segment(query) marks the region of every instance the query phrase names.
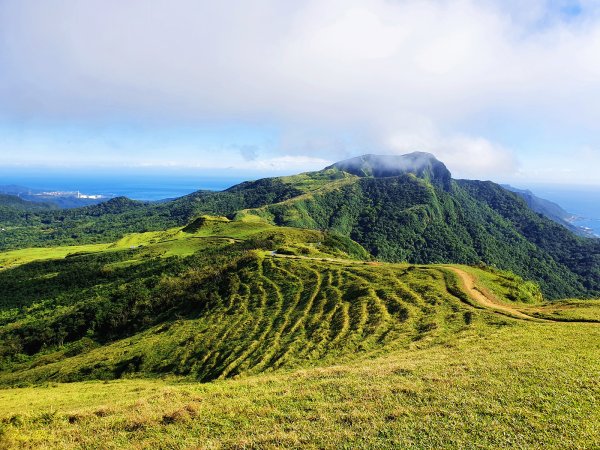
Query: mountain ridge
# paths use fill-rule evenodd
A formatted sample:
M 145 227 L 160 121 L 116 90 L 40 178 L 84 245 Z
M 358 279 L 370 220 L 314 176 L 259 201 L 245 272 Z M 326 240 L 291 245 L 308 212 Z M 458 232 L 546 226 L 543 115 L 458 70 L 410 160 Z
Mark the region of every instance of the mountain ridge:
M 273 225 L 332 231 L 348 237 L 364 247 L 377 259 L 388 262 L 486 264 L 513 271 L 527 279 L 540 283 L 545 294 L 552 298 L 575 296 L 588 297 L 600 293 L 600 242 L 575 236 L 570 231 L 533 211 L 522 198 L 494 183 L 471 180 L 453 180 L 445 165 L 430 154 L 418 152 L 400 156 L 365 155 L 336 163 L 318 171 L 244 182 L 220 192 L 198 191 L 172 201 L 156 204 L 117 199 L 103 204 L 74 210 L 41 212 L 18 216 L 9 232 L 4 233 L 4 249 L 21 246 L 25 242 L 35 245 L 106 242 L 122 237 L 125 233 L 150 231 L 185 225 L 202 214 L 222 216 L 235 220 L 251 217 Z

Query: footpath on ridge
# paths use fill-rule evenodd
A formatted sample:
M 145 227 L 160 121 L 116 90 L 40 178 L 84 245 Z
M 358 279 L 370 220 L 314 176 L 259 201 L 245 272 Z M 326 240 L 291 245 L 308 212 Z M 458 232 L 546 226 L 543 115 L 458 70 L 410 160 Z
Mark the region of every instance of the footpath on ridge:
M 536 317 L 525 313 L 508 304 L 499 302 L 496 298 L 477 287 L 475 276 L 457 267 L 445 265 L 442 268 L 453 272 L 458 277 L 464 291 L 476 305 L 513 318 L 524 320 L 540 322 L 566 322 L 565 320 L 549 318 Z M 320 261 L 324 261 L 345 264 L 365 264 L 365 262 L 350 259 L 313 257 L 297 255 L 288 255 L 280 254 L 272 250 L 269 254 L 271 257 Z M 567 322 L 583 323 L 600 323 L 594 320 L 580 320 L 574 319 Z M 371 262 L 366 264 L 378 265 L 382 263 L 376 262 Z

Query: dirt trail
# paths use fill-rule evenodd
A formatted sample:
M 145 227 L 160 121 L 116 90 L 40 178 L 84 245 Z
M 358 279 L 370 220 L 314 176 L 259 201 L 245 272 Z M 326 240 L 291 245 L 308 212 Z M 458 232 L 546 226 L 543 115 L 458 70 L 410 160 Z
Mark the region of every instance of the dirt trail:
M 476 284 L 476 277 L 473 275 L 457 267 L 444 265 L 437 267 L 454 272 L 459 278 L 462 285 L 463 289 L 477 305 L 514 318 L 531 321 L 553 323 L 553 322 L 586 323 L 600 323 L 600 321 L 592 320 L 578 320 L 576 319 L 562 320 L 551 318 L 542 318 L 529 315 L 515 308 L 508 304 L 501 303 L 490 294 L 479 289 Z M 321 261 L 325 261 L 344 264 L 378 265 L 381 263 L 375 262 L 369 262 L 347 259 L 313 257 L 297 255 L 286 255 L 280 254 L 274 251 L 269 252 L 270 257 Z
M 460 278 L 465 290 L 472 299 L 482 306 L 515 317 L 528 320 L 543 321 L 548 321 L 548 320 L 537 318 L 526 314 L 508 305 L 499 303 L 490 296 L 486 295 L 475 286 L 475 277 L 472 275 L 456 267 L 447 267 L 451 270 Z

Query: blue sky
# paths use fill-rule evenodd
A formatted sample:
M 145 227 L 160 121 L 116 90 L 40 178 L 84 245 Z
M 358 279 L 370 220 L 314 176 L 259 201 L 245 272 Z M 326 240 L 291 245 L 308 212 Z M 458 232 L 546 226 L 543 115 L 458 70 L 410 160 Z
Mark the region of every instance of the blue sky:
M 144 171 L 167 169 L 188 172 L 209 170 L 217 174 L 233 170 L 262 173 L 289 173 L 320 168 L 333 161 L 363 153 L 399 154 L 415 150 L 431 151 L 444 161 L 457 177 L 480 178 L 523 184 L 538 182 L 600 185 L 600 1 L 392 0 L 304 0 L 289 3 L 272 0 L 207 2 L 187 0 L 68 1 L 0 0 L 0 167 L 96 168 Z

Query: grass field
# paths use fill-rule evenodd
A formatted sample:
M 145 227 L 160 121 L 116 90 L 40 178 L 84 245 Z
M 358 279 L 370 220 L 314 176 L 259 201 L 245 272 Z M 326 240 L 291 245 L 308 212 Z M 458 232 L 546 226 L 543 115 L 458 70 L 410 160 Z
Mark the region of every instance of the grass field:
M 507 272 L 464 266 L 391 264 L 350 259 L 343 251 L 330 246 L 321 232 L 274 227 L 251 215 L 242 221 L 203 217 L 182 229 L 132 234 L 112 244 L 22 250 L 0 254 L 1 265 L 16 267 L 37 261 L 35 273 L 44 273 L 44 260 L 67 258 L 87 253 L 94 255 L 134 248 L 130 255 L 97 266 L 98 273 L 122 270 L 143 260 L 164 262 L 171 255 L 176 262 L 210 248 L 225 252 L 252 237 L 283 233 L 282 248 L 247 250 L 239 265 L 207 281 L 194 272 L 198 260 L 179 277 L 161 275 L 155 283 L 166 300 L 184 302 L 173 311 L 165 309 L 162 321 L 111 341 L 85 339 L 42 348 L 38 354 L 24 356 L 0 376 L 0 448 L 416 448 L 557 448 L 600 448 L 600 301 L 544 302 L 537 287 Z M 14 306 L 15 321 L 6 316 L 2 332 L 47 320 L 53 310 L 41 307 Z M 55 309 L 66 318 L 81 300 Z M 68 270 L 68 265 L 53 264 L 52 271 Z
M 0 411 L 3 447 L 45 448 L 286 448 L 303 446 L 313 448 L 597 448 L 600 443 L 600 374 L 599 357 L 600 327 L 594 324 L 540 323 L 503 318 L 484 312 L 473 326 L 450 337 L 442 343 L 417 342 L 407 348 L 374 357 L 360 358 L 346 364 L 286 371 L 202 384 L 174 380 L 124 380 L 47 385 L 38 387 L 0 390 Z
M 0 375 L 0 383 L 5 385 L 48 380 L 73 381 L 92 378 L 109 378 L 149 374 L 176 373 L 204 381 L 241 375 L 249 375 L 281 368 L 301 367 L 351 360 L 358 354 L 374 354 L 405 346 L 417 341 L 432 340 L 440 341 L 468 326 L 479 312 L 448 292 L 444 269 L 403 265 L 373 265 L 366 262 L 317 258 L 295 258 L 264 255 L 256 255 L 243 267 L 222 279 L 222 290 L 216 291 L 213 286 L 178 285 L 172 289 L 180 298 L 189 298 L 190 293 L 206 300 L 206 306 L 186 317 L 168 320 L 135 335 L 74 355 L 72 345 L 59 346 Z

